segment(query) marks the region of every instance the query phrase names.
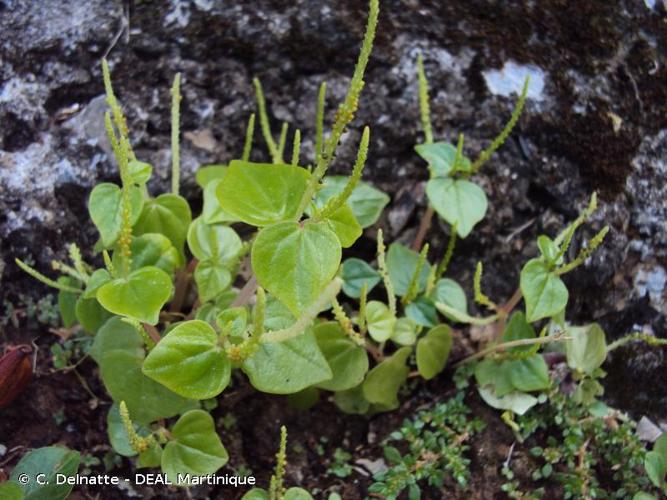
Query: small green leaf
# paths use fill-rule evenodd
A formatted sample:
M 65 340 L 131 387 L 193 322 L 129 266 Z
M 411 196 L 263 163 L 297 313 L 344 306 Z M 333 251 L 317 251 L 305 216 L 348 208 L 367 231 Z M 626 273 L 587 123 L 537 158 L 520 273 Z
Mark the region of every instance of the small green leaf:
M 398 392 L 400 388 L 406 380 L 409 372 L 409 369 L 406 363 L 412 351 L 411 347 L 402 347 L 391 356 L 383 361 L 375 367 L 367 374 L 366 379 L 363 384 L 363 392 L 364 396 L 369 402 L 380 406 L 384 410 L 390 410 L 399 407 Z
M 275 394 L 288 394 L 298 392 L 309 386 L 319 384 L 332 378 L 333 374 L 325 358 L 319 348 L 314 335 L 310 329 L 302 334 L 282 342 L 262 343 L 256 353 L 244 362 L 242 368 L 249 378 L 252 385 L 260 391 Z
M 527 358 L 509 361 L 505 361 L 508 365 L 507 369 L 510 375 L 510 379 L 514 387 L 520 391 L 528 392 L 548 389 L 550 385 L 548 370 L 546 363 L 541 355 L 536 354 Z
M 343 248 L 347 248 L 353 245 L 356 240 L 362 235 L 362 229 L 357 221 L 351 208 L 347 205 L 343 205 L 334 212 L 330 217 L 326 219 L 331 229 L 337 236 Z
M 132 160 L 128 162 L 128 169 L 129 173 L 130 181 L 135 184 L 142 185 L 146 184 L 150 178 L 152 174 L 153 168 L 149 163 L 142 162 L 137 160 Z
M 548 236 L 544 235 L 539 235 L 537 241 L 537 243 L 544 260 L 550 264 L 555 264 L 559 253 L 559 249 L 557 245 Z
M 221 179 L 213 179 L 205 186 L 203 194 L 203 201 L 202 218 L 206 224 L 226 223 L 237 222 L 237 219 L 223 210 L 218 199 L 217 194 L 220 184 L 224 181 Z
M 436 325 L 438 321 L 437 312 L 432 300 L 427 297 L 422 296 L 405 306 L 405 310 L 406 316 L 414 321 L 418 326 L 432 327 Z
M 356 219 L 363 229 L 375 224 L 379 218 L 384 208 L 389 203 L 389 198 L 386 194 L 364 182 L 359 182 L 348 199 L 346 203 L 352 210 Z M 348 177 L 344 176 L 327 176 L 323 178 L 323 187 L 318 191 L 314 201 L 317 208 L 321 208 L 327 203 L 329 199 L 341 193 L 348 181 Z
M 200 260 L 211 260 L 223 266 L 229 266 L 235 262 L 242 249 L 242 241 L 236 232 L 230 227 L 218 224 L 210 225 L 205 223 L 201 217 L 194 220 L 190 225 L 187 236 L 188 246 L 195 257 Z
M 137 463 L 137 468 L 155 468 L 160 466 L 162 457 L 163 449 L 158 443 L 154 443 L 149 449 L 141 453 L 138 458 Z
M 413 276 L 416 270 L 419 258 L 418 253 L 399 243 L 394 243 L 389 246 L 387 254 L 386 261 L 387 269 L 396 294 L 401 297 L 406 294 Z M 424 291 L 431 267 L 428 263 L 424 263 L 418 282 L 418 292 Z
M 225 175 L 227 170 L 227 166 L 223 165 L 207 165 L 199 168 L 195 175 L 195 179 L 198 185 L 203 189 L 211 182 L 215 180 L 222 180 Z
M 488 202 L 484 191 L 477 185 L 467 180 L 437 177 L 428 181 L 426 191 L 430 202 L 437 213 L 452 226 L 456 225 L 458 235 L 462 238 L 467 237 L 477 223 L 483 219 L 486 212 Z
M 536 337 L 536 333 L 531 324 L 527 322 L 524 313 L 518 310 L 517 312 L 513 313 L 502 335 L 502 342 L 508 342 L 525 339 L 532 339 Z M 526 352 L 532 350 L 534 346 L 528 345 L 524 346 L 517 346 L 508 349 L 508 352 Z
M 230 164 L 223 181 L 218 188 L 217 194 L 220 205 L 224 211 L 239 220 L 251 225 L 261 227 L 283 221 L 294 220 L 299 216 L 298 211 L 301 199 L 306 190 L 310 175 L 307 170 L 297 166 L 278 164 L 261 164 L 234 160 Z
M 324 222 L 320 223 L 306 222 L 302 224 L 294 222 L 283 222 L 261 229 L 253 245 L 251 259 L 253 269 L 260 285 L 285 304 L 295 316 L 298 316 L 312 304 L 334 277 L 339 267 L 341 256 L 341 248 L 339 240 Z
M 381 279 L 380 274 L 363 260 L 356 258 L 348 258 L 342 264 L 341 276 L 344 282 L 342 287 L 343 291 L 348 297 L 355 298 L 359 298 L 364 284 L 365 283 L 367 287 L 367 293 L 369 293 Z
M 74 476 L 78 470 L 80 459 L 80 453 L 59 446 L 50 446 L 36 449 L 27 453 L 14 468 L 9 479 L 19 483 L 25 500 L 65 500 L 73 489 L 73 484 L 60 484 L 55 480 L 59 474 L 68 477 Z M 18 481 L 25 476 L 29 477 L 27 482 Z M 41 474 L 41 481 L 37 481 L 37 476 Z
M 433 290 L 430 295 L 430 298 L 435 302 L 437 308 L 437 303 L 443 303 L 450 307 L 455 309 L 460 312 L 467 315 L 467 299 L 463 288 L 454 280 L 448 278 L 444 278 L 437 281 Z M 443 312 L 443 315 L 451 321 L 456 322 L 457 320 L 449 314 Z
M 312 500 L 313 498 L 308 491 L 298 487 L 290 487 L 285 493 L 282 500 Z
M 393 333 L 396 321 L 396 317 L 391 312 L 387 305 L 378 301 L 369 301 L 366 307 L 366 322 L 369 334 L 377 342 L 383 342 L 389 339 Z
M 326 322 L 315 326 L 314 333 L 319 347 L 334 375 L 330 380 L 317 384 L 320 388 L 332 391 L 340 391 L 350 389 L 359 385 L 362 381 L 369 367 L 368 356 L 364 348 L 354 343 L 342 330 L 339 324 L 335 322 Z
M 103 308 L 95 298 L 87 299 L 81 296 L 76 303 L 75 311 L 77 320 L 82 327 L 88 332 L 94 335 L 112 315 L 112 314 Z
M 512 382 L 508 362 L 487 358 L 476 364 L 474 374 L 479 387 L 489 386 L 493 386 L 493 392 L 496 397 L 501 397 L 512 392 L 515 388 Z
M 133 237 L 130 247 L 132 255 L 130 269 L 133 271 L 144 267 L 153 266 L 161 269 L 171 276 L 175 269 L 181 267 L 183 264 L 182 258 L 179 252 L 169 239 L 164 235 L 156 233 L 148 233 L 137 237 Z M 120 251 L 114 251 L 112 262 L 116 269 L 122 269 L 122 259 Z
M 457 151 L 457 147 L 449 143 L 440 142 L 422 144 L 415 146 L 415 150 L 424 160 L 428 162 L 431 173 L 431 177 L 448 177 L 452 172 Z M 471 171 L 471 161 L 463 155 L 460 160 L 459 170 L 467 172 Z
M 186 200 L 182 197 L 175 194 L 162 194 L 155 199 L 147 201 L 136 224 L 134 226 L 134 234 L 138 236 L 147 233 L 158 233 L 167 237 L 185 260 L 183 250 L 189 224 L 191 220 L 191 213 L 190 208 Z
M 214 397 L 221 393 L 230 381 L 231 365 L 219 341 L 215 331 L 209 324 L 202 321 L 194 320 L 181 323 L 167 334 L 153 349 L 145 359 L 142 370 L 144 374 L 167 387 L 175 393 L 187 398 L 200 400 Z
M 132 272 L 127 278 L 121 278 L 108 282 L 99 288 L 97 292 L 97 299 L 104 308 L 113 313 L 131 318 L 154 325 L 158 323 L 160 310 L 172 294 L 172 283 L 170 277 L 162 270 L 156 267 L 145 267 Z
M 242 369 L 249 377 L 252 385 L 260 391 L 278 394 L 286 394 L 298 392 L 308 387 L 332 378 L 333 374 L 319 348 L 314 335 L 310 329 L 302 334 L 286 341 L 280 342 L 261 343 L 258 351 L 243 363 Z M 280 302 L 273 297 L 269 296 L 266 303 L 265 320 L 264 326 L 267 332 L 288 328 L 296 321 L 290 311 Z
M 120 235 L 122 224 L 122 192 L 120 187 L 111 183 L 102 183 L 95 186 L 90 195 L 88 205 L 91 218 L 93 222 L 99 231 L 104 248 L 111 248 Z M 132 186 L 129 191 L 131 212 L 130 222 L 133 226 L 141 214 L 144 201 L 143 194 L 139 188 Z
M 133 421 L 137 423 L 148 423 L 161 418 L 169 418 L 191 407 L 194 402 L 181 397 L 144 375 L 141 370 L 145 355 L 143 339 L 133 327 L 118 317 L 113 317 L 106 322 L 96 335 L 90 353 L 99 366 L 101 377 L 108 392 L 116 402 L 125 401 Z
M 205 302 L 213 299 L 229 287 L 232 281 L 232 276 L 229 270 L 224 266 L 212 260 L 203 260 L 198 263 L 194 273 L 194 278 L 201 302 Z
M 570 368 L 586 374 L 590 375 L 605 362 L 607 354 L 607 349 L 604 330 L 596 323 L 583 327 L 572 327 L 568 328 L 567 332 L 571 339 L 566 341 L 566 349 L 567 361 Z
M 438 325 L 427 332 L 425 336 L 419 339 L 416 348 L 416 356 L 417 368 L 420 374 L 424 379 L 429 380 L 433 378 L 445 368 L 448 359 L 452 344 L 452 340 L 451 329 L 446 325 Z
M 253 488 L 245 493 L 241 500 L 269 500 L 269 495 L 267 491 L 261 488 Z
M 390 338 L 394 343 L 405 346 L 412 345 L 416 342 L 417 331 L 416 333 L 417 326 L 415 322 L 408 318 L 398 318 L 395 323 L 394 328 Z
M 667 472 L 667 463 L 661 454 L 655 451 L 649 451 L 645 457 L 644 466 L 648 477 L 655 487 L 662 488 L 665 479 L 665 475 Z
M 82 296 L 87 299 L 95 298 L 98 289 L 104 284 L 113 279 L 106 269 L 97 269 L 92 273 Z
M 538 399 L 532 395 L 520 392 L 511 392 L 501 397 L 497 396 L 491 386 L 486 386 L 484 387 L 478 387 L 478 391 L 483 400 L 488 404 L 494 408 L 502 410 L 509 410 L 519 415 L 524 415 L 527 411 L 538 403 Z
M 182 415 L 170 431 L 172 440 L 167 443 L 162 454 L 161 465 L 163 471 L 173 484 L 178 484 L 179 475 L 202 476 L 212 474 L 225 465 L 229 459 L 228 453 L 222 444 L 216 431 L 213 419 L 208 413 L 202 410 L 192 410 Z
M 520 287 L 526 303 L 527 321 L 533 322 L 556 315 L 564 309 L 568 300 L 568 291 L 562 280 L 549 269 L 548 264 L 540 259 L 530 259 L 523 268 L 520 275 Z

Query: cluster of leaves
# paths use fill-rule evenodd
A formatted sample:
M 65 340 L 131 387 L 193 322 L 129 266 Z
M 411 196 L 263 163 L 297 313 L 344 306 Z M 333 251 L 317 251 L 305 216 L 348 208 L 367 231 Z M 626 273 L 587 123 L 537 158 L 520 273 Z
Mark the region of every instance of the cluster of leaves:
M 482 430 L 485 424 L 479 418 L 470 418 L 471 409 L 463 402 L 464 392 L 459 392 L 456 396 L 429 409 L 421 411 L 413 418 L 405 420 L 400 430 L 393 432 L 383 444 L 384 454 L 389 466 L 386 470 L 376 473 L 374 477 L 375 482 L 370 486 L 369 491 L 391 500 L 397 498 L 401 492 L 407 489 L 410 500 L 416 500 L 421 498 L 420 482 L 441 489 L 446 478 L 451 477 L 461 488 L 467 488 L 470 476 L 469 466 L 470 461 L 465 455 L 469 448 L 468 442 L 474 435 Z M 398 448 L 405 448 L 405 452 L 401 453 Z

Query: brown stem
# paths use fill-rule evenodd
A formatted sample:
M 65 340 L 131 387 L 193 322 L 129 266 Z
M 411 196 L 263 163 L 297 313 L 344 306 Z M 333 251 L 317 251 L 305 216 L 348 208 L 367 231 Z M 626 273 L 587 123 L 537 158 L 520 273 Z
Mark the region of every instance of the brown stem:
M 254 294 L 258 286 L 256 278 L 253 274 L 241 290 L 237 296 L 231 304 L 230 307 L 239 307 L 248 304 L 250 300 Z
M 433 206 L 429 205 L 427 209 L 424 213 L 421 219 L 418 231 L 416 235 L 412 245 L 412 249 L 419 252 L 421 248 L 426 235 L 430 227 L 434 212 Z
M 178 270 L 176 278 L 174 298 L 170 306 L 170 312 L 174 313 L 181 312 L 189 287 L 192 273 L 193 273 L 198 263 L 198 259 L 193 258 L 185 269 Z
M 378 347 L 373 344 L 370 342 L 366 342 L 365 347 L 367 351 L 371 354 L 375 361 L 379 363 L 384 360 L 384 356 L 378 348 Z
M 152 325 L 145 323 L 142 324 L 149 336 L 156 344 L 160 342 L 161 338 L 159 331 Z

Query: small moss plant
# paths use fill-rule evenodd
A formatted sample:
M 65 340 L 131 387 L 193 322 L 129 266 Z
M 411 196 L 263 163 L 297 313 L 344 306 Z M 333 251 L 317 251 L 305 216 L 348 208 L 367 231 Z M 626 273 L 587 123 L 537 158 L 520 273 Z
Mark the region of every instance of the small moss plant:
M 136 458 L 137 467 L 160 467 L 173 482 L 187 487 L 191 478 L 214 473 L 229 460 L 209 412 L 236 372 L 243 373 L 256 390 L 273 394 L 288 394 L 303 407 L 318 400 L 320 391 L 329 391 L 342 412 L 365 414 L 394 410 L 410 373 L 429 381 L 445 369 L 453 342 L 450 324 L 493 325 L 497 334 L 491 343 L 459 363 L 475 374 L 481 396 L 493 407 L 504 410 L 503 419 L 516 429 L 516 418 L 545 398 L 553 384 L 541 351 L 547 344 L 564 343 L 577 384 L 577 403 L 590 406 L 601 390 L 596 378 L 605 353 L 604 334 L 597 325 L 574 327 L 564 319 L 569 295 L 561 277 L 584 263 L 606 237 L 606 227 L 589 240 L 575 258 L 567 260 L 567 252 L 578 228 L 589 219 L 598 204 L 594 193 L 587 209 L 556 237 L 538 237 L 539 255 L 522 268 L 518 290 L 506 303 L 499 305 L 482 292 L 483 266 L 478 264 L 473 281 L 474 301 L 491 312 L 486 316 L 471 316 L 462 285 L 445 276 L 458 239 L 468 237 L 487 212 L 486 194 L 472 179 L 508 137 L 525 105 L 528 81 L 506 126 L 474 162 L 464 156 L 462 134 L 456 145 L 434 141 L 429 109 L 428 85 L 421 57 L 418 62 L 419 100 L 425 140 L 415 151 L 429 163 L 428 207 L 411 248 L 395 242 L 387 247 L 381 228 L 377 231 L 376 265 L 354 257 L 342 261 L 342 253 L 377 221 L 390 198 L 362 180 L 371 138 L 370 127 L 363 127 L 355 161 L 348 176 L 327 175 L 342 137 L 355 120 L 378 20 L 379 0 L 370 0 L 368 21 L 359 56 L 345 99 L 339 106 L 329 134 L 325 135 L 324 113 L 327 84 L 321 84 L 316 105 L 315 154 L 310 163 L 301 156 L 301 132 L 284 123 L 276 140 L 270 124 L 261 81 L 254 79 L 258 116 L 250 114 L 240 157 L 225 164 L 200 167 L 195 179 L 203 191 L 203 210 L 195 219 L 188 203 L 180 194 L 179 120 L 181 78 L 176 74 L 171 91 L 172 191 L 153 196 L 146 187 L 154 169 L 136 157 L 124 113 L 114 93 L 108 64 L 103 60 L 103 77 L 109 110 L 105 115 L 106 132 L 119 170 L 120 184 L 100 183 L 92 190 L 87 208 L 100 236 L 95 248 L 105 265 L 99 267 L 84 261 L 78 246 L 69 247 L 70 262 L 53 263 L 60 276 L 52 280 L 17 258 L 16 264 L 30 275 L 59 291 L 59 308 L 66 327 L 78 324 L 94 337 L 90 351 L 113 403 L 108 415 L 108 435 L 117 454 Z M 459 398 L 418 418 L 454 428 L 451 433 L 406 426 L 402 432 L 416 443 L 425 440 L 431 456 L 420 458 L 416 447 L 405 456 L 389 450 L 397 469 L 378 479 L 379 489 L 389 497 L 408 487 L 413 498 L 422 477 L 437 486 L 446 470 L 462 485 L 467 479 L 460 436 L 479 427 L 456 419 L 464 411 Z M 449 244 L 439 259 L 429 261 L 430 245 L 424 241 L 435 213 L 451 226 Z M 268 491 L 249 498 L 291 498 L 283 486 L 286 435 L 283 431 L 277 469 Z M 271 162 L 250 162 L 257 120 Z M 242 224 L 251 229 L 245 242 L 237 231 Z M 252 275 L 245 279 L 239 271 L 249 261 Z M 513 311 L 523 298 L 526 311 Z M 369 298 L 376 285 L 385 289 Z M 535 323 L 547 323 L 536 333 Z

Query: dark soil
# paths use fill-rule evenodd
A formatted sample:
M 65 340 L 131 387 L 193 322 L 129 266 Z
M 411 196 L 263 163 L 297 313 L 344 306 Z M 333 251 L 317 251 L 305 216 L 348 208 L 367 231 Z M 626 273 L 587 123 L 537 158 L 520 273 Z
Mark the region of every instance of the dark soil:
M 416 51 L 423 51 L 432 88 L 434 129 L 438 138 L 452 140 L 462 131 L 472 158 L 501 130 L 516 98 L 492 94 L 483 73 L 511 61 L 539 66 L 547 76 L 543 102 L 530 102 L 510 140 L 477 177 L 489 196 L 489 212 L 472 236 L 458 244 L 450 273 L 469 290 L 476 261 L 483 260 L 485 293 L 502 303 L 515 290 L 521 265 L 536 253 L 535 236 L 555 233 L 575 215 L 593 189 L 601 192 L 601 209 L 585 237 L 607 224 L 612 228 L 603 248 L 583 267 L 565 278 L 571 293 L 568 315 L 573 322 L 600 321 L 611 340 L 639 328 L 667 338 L 667 292 L 663 285 L 653 296 L 637 285 L 638 272 L 656 273 L 667 266 L 667 165 L 667 26 L 664 9 L 649 10 L 642 1 L 471 1 L 385 0 L 360 112 L 333 171 L 347 172 L 361 124 L 371 124 L 373 140 L 365 178 L 393 196 L 381 224 L 392 239 L 411 242 L 424 207 L 423 183 L 428 173 L 412 149 L 421 139 L 414 76 Z M 110 54 L 117 92 L 126 107 L 137 153 L 157 168 L 151 190 L 163 190 L 168 183 L 168 89 L 174 72 L 183 72 L 183 146 L 184 192 L 197 206 L 199 194 L 190 175 L 201 163 L 226 162 L 241 151 L 246 118 L 254 108 L 251 77 L 261 76 L 275 126 L 284 119 L 312 138 L 317 88 L 321 80 L 329 81 L 329 122 L 353 66 L 364 25 L 366 1 L 349 0 L 340 2 L 263 0 L 256 2 L 214 2 L 211 11 L 198 8 L 199 2 L 131 2 L 129 40 L 122 35 Z M 63 258 L 66 241 L 89 250 L 97 239 L 85 206 L 92 184 L 117 177 L 95 126 L 101 117 L 93 103 L 102 92 L 99 62 L 121 24 L 122 5 L 96 0 L 81 9 L 78 2 L 0 0 L 1 85 L 18 81 L 23 97 L 0 101 L 0 299 L 21 308 L 21 295 L 37 300 L 47 291 L 13 266 L 14 256 L 29 257 L 46 273 L 53 258 Z M 453 395 L 451 372 L 430 383 L 417 386 L 398 411 L 369 418 L 343 415 L 327 400 L 304 412 L 291 409 L 286 398 L 254 393 L 240 377 L 221 398 L 214 416 L 235 415 L 236 427 L 218 429 L 232 458 L 222 473 L 246 467 L 266 486 L 273 466 L 281 423 L 289 428 L 288 483 L 340 492 L 344 499 L 364 498 L 371 479 L 357 472 L 344 480 L 325 474 L 337 446 L 352 451 L 356 458 L 380 458 L 379 442 L 417 408 Z M 0 443 L 9 450 L 0 460 L 0 480 L 29 448 L 59 443 L 101 459 L 109 449 L 105 421 L 109 400 L 89 358 L 77 368 L 90 394 L 74 371 L 53 371 L 48 348 L 59 338 L 24 317 L 17 328 L 7 324 L 0 337 L 0 347 L 35 341 L 39 347 L 36 377 L 11 407 L 0 411 Z M 666 351 L 633 346 L 615 352 L 606 365 L 605 401 L 637 418 L 646 415 L 658 422 L 667 420 Z M 468 492 L 449 487 L 443 492 L 428 491 L 427 498 L 502 498 L 500 469 L 515 438 L 504 423 L 471 392 L 467 401 L 488 425 L 471 443 L 472 484 Z M 515 448 L 517 475 L 527 487 L 531 465 L 526 446 Z M 140 497 L 181 499 L 183 491 L 137 486 Z M 448 234 L 436 223 L 430 233 L 432 260 L 440 255 Z M 241 492 L 193 490 L 194 498 L 238 498 Z M 373 231 L 369 231 L 352 251 L 365 257 L 373 253 Z M 210 131 L 215 143 L 201 148 L 187 134 Z M 178 3 L 189 15 L 187 22 L 168 21 Z M 101 491 L 78 487 L 73 498 L 95 498 Z M 99 498 L 125 498 L 127 493 L 105 490 Z M 129 459 L 113 474 L 132 475 Z M 11 183 L 21 169 L 29 173 L 24 183 Z M 25 153 L 32 147 L 46 150 L 38 159 Z M 253 159 L 265 158 L 258 140 Z M 550 487 L 548 497 L 560 498 L 560 490 Z M 62 410 L 65 418 L 59 425 L 53 417 Z M 304 141 L 305 152 L 312 152 L 312 142 Z M 584 237 L 573 243 L 574 253 Z

